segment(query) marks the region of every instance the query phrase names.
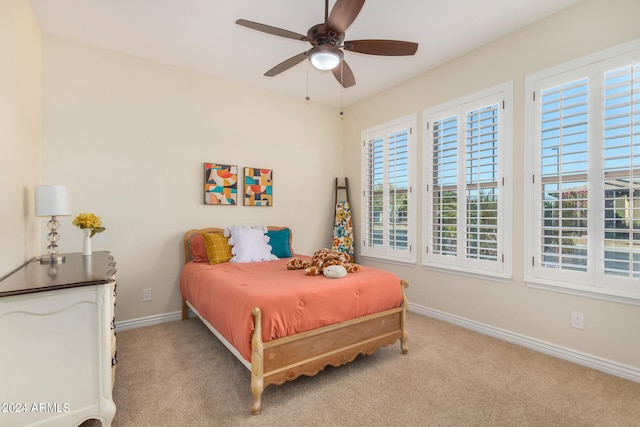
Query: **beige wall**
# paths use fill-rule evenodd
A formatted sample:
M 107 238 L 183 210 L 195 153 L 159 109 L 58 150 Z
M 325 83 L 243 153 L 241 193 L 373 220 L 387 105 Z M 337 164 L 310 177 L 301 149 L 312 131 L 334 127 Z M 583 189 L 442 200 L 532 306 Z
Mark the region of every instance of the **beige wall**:
M 0 116 L 0 278 L 9 273 L 40 252 L 40 220 L 34 216 L 33 203 L 33 187 L 40 183 L 41 91 L 41 37 L 30 2 L 22 0 L 3 0 L 0 5 Z
M 110 249 L 118 260 L 119 296 L 117 314 L 120 321 L 180 310 L 178 277 L 181 261 L 181 236 L 187 228 L 236 224 L 287 224 L 294 228 L 296 250 L 307 253 L 330 243 L 334 177 L 347 175 L 351 180 L 352 194 L 358 194 L 360 171 L 360 130 L 412 113 L 418 113 L 418 158 L 422 152 L 422 109 L 507 81 L 514 82 L 514 170 L 523 170 L 523 143 L 524 79 L 525 75 L 640 37 L 640 3 L 635 0 L 589 0 L 473 52 L 384 93 L 349 108 L 343 121 L 336 110 L 263 92 L 172 67 L 47 36 L 43 39 L 41 87 L 41 39 L 29 3 L 19 0 L 0 2 L 0 131 L 0 235 L 0 277 L 45 249 L 46 239 L 40 220 L 33 217 L 33 186 L 41 182 L 70 185 L 74 214 L 85 210 L 102 216 L 108 231 L 93 239 L 94 250 Z M 639 307 L 532 289 L 523 284 L 522 206 L 523 177 L 516 173 L 514 184 L 514 279 L 506 284 L 425 271 L 419 265 L 412 267 L 366 262 L 394 271 L 411 282 L 408 292 L 411 304 L 574 350 L 640 368 L 640 343 L 635 330 L 640 313 Z M 274 168 L 275 207 L 265 208 L 204 206 L 202 202 L 202 163 L 208 161 Z M 80 251 L 80 232 L 63 218 L 61 248 L 65 252 Z M 585 331 L 571 329 L 568 322 L 571 310 L 585 313 Z M 153 288 L 153 302 L 142 303 L 142 288 Z M 360 200 L 353 196 L 354 217 L 359 222 Z
M 422 154 L 422 111 L 429 107 L 509 81 L 514 83 L 514 141 L 513 160 L 514 176 L 513 241 L 514 249 L 513 280 L 507 284 L 423 270 L 420 259 L 416 267 L 405 267 L 368 261 L 364 263 L 390 269 L 409 281 L 408 298 L 412 304 L 492 327 L 593 355 L 597 357 L 640 368 L 640 342 L 637 331 L 640 307 L 528 288 L 523 282 L 523 212 L 524 200 L 522 196 L 524 156 L 524 80 L 526 75 L 640 37 L 640 3 L 636 0 L 585 0 L 577 5 L 486 46 L 377 96 L 368 99 L 346 110 L 345 135 L 345 173 L 352 180 L 356 189 L 360 187 L 360 132 L 375 125 L 412 113 L 418 113 L 418 162 Z M 570 328 L 570 311 L 584 312 L 586 329 L 580 330 Z M 361 211 L 358 198 L 353 202 L 354 218 L 358 219 Z M 418 211 L 422 210 L 422 198 L 418 191 Z M 418 242 L 422 240 L 422 227 L 419 225 Z M 418 171 L 418 182 L 422 183 L 422 173 Z
M 106 231 L 92 238 L 93 250 L 110 250 L 116 258 L 119 282 L 116 315 L 120 321 L 178 311 L 181 307 L 178 279 L 182 258 L 182 236 L 187 229 L 238 224 L 287 225 L 293 228 L 295 250 L 306 254 L 331 243 L 334 179 L 342 174 L 342 145 L 343 123 L 337 110 L 231 83 L 193 72 L 45 35 L 43 39 L 43 179 L 69 185 L 74 213 L 91 212 L 102 217 Z M 203 162 L 213 162 L 274 169 L 274 207 L 208 206 L 203 204 Z M 60 247 L 63 252 L 81 251 L 81 232 L 70 224 L 73 216 L 62 221 Z M 142 303 L 143 288 L 152 288 L 153 301 Z

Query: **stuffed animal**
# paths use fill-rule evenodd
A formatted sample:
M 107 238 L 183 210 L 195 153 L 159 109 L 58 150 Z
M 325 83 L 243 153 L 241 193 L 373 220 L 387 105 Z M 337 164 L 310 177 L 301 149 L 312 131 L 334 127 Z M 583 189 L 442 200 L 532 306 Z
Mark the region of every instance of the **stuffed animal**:
M 326 248 L 315 252 L 310 262 L 304 261 L 298 258 L 292 258 L 287 264 L 287 269 L 292 270 L 305 269 L 304 275 L 316 276 L 324 273 L 326 277 L 335 278 L 339 278 L 344 277 L 340 268 L 333 268 L 329 269 L 327 267 L 335 266 L 344 268 L 344 272 L 354 273 L 360 271 L 360 265 L 354 263 L 350 263 L 350 258 L 348 254 L 331 250 Z M 323 271 L 328 269 L 326 274 Z
M 328 278 L 337 279 L 345 277 L 347 275 L 347 271 L 345 267 L 342 265 L 330 265 L 328 266 L 323 268 L 322 271 L 323 275 Z

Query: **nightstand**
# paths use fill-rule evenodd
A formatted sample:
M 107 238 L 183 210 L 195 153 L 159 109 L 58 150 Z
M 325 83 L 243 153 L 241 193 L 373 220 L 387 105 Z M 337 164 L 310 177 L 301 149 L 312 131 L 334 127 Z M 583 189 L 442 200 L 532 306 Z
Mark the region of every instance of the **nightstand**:
M 67 262 L 59 264 L 42 264 L 36 259 L 17 270 L 0 282 L 0 426 L 46 425 L 51 426 L 76 426 L 88 419 L 99 419 L 103 426 L 110 426 L 116 410 L 111 391 L 115 380 L 116 350 L 114 309 L 116 291 L 116 264 L 109 252 L 101 251 L 85 257 L 79 253 L 64 254 Z

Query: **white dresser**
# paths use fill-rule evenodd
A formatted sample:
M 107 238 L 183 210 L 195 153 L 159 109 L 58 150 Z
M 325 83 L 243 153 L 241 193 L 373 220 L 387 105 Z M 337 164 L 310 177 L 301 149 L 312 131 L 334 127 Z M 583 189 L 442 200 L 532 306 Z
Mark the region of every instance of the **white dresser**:
M 27 264 L 0 282 L 0 426 L 76 426 L 88 419 L 100 419 L 103 426 L 110 426 L 116 410 L 111 394 L 115 379 L 116 351 L 114 307 L 116 290 L 115 261 L 108 252 L 95 252 L 90 257 L 78 254 L 66 254 L 66 262 L 54 265 L 40 263 L 36 260 Z

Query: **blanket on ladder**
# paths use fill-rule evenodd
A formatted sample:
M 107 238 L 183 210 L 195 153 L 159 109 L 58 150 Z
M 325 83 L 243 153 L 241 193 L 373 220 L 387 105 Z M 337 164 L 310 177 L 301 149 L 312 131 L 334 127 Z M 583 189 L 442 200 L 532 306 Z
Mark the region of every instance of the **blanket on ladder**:
M 355 256 L 353 244 L 353 226 L 349 202 L 345 201 L 341 201 L 336 203 L 336 212 L 334 226 L 334 233 L 332 250 L 348 254 L 351 259 L 351 262 L 354 262 Z

